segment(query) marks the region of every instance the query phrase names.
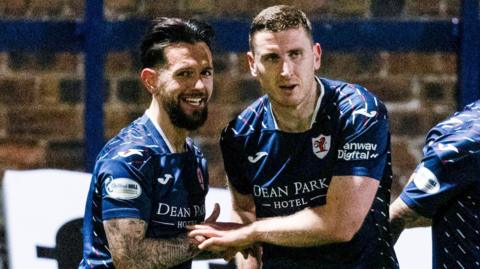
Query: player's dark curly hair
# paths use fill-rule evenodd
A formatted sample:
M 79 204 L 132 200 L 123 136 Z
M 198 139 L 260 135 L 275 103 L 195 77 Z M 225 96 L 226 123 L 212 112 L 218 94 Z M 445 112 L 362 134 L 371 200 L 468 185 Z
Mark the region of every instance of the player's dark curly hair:
M 198 42 L 205 42 L 210 49 L 214 35 L 214 31 L 212 27 L 205 23 L 194 20 L 186 20 L 178 18 L 164 17 L 160 17 L 151 21 L 151 23 L 144 36 L 140 47 L 141 53 L 141 60 L 142 68 L 150 68 L 155 66 L 165 64 L 164 48 L 174 43 L 185 42 L 191 44 Z
M 256 32 L 266 30 L 264 31 L 278 32 L 290 29 L 295 28 L 303 27 L 307 33 L 311 40 L 313 40 L 312 33 L 312 28 L 311 23 L 303 11 L 293 6 L 285 5 L 275 5 L 267 8 L 261 11 L 253 20 L 250 27 L 249 38 L 249 42 L 250 48 L 253 52 L 252 38 Z

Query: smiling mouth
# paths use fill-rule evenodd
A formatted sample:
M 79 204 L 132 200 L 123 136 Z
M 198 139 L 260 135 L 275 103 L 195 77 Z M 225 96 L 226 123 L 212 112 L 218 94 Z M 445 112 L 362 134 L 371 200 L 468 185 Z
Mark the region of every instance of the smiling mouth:
M 206 103 L 206 98 L 201 96 L 199 97 L 182 97 L 181 100 L 186 103 L 187 103 L 192 106 L 201 106 Z

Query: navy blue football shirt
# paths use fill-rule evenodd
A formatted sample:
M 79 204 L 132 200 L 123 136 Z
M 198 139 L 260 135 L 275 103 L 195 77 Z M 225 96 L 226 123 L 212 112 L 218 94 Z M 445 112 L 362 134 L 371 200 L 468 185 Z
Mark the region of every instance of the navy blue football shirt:
M 146 237 L 168 239 L 186 232 L 185 226 L 202 222 L 205 217 L 205 197 L 208 191 L 208 175 L 206 161 L 203 155 L 189 138 L 186 142 L 186 151 L 182 153 L 174 153 L 172 148 L 159 126 L 148 117 L 148 110 L 144 115 L 125 128 L 115 137 L 109 141 L 100 153 L 95 166 L 87 199 L 83 228 L 84 238 L 83 258 L 79 268 L 114 268 L 109 250 L 102 221 L 118 218 L 135 218 L 145 220 L 148 224 Z M 173 268 L 191 268 L 191 261 L 188 261 Z
M 480 100 L 465 107 L 463 111 L 456 113 L 430 130 L 427 136 L 423 159 L 412 175 L 410 181 L 400 197 L 406 204 L 420 214 L 432 219 L 432 234 L 433 268 L 480 268 L 480 113 Z
M 360 86 L 324 79 L 317 79 L 320 96 L 315 109 L 313 121 L 309 130 L 301 133 L 289 133 L 278 130 L 268 96 L 263 96 L 245 110 L 226 127 L 220 141 L 226 171 L 231 185 L 241 194 L 252 194 L 255 203 L 257 218 L 289 215 L 308 207 L 323 206 L 326 202 L 326 196 L 332 176 L 353 175 L 370 177 L 379 180 L 380 184 L 373 204 L 360 230 L 350 242 L 303 248 L 294 248 L 263 244 L 263 263 L 265 268 L 397 268 L 398 265 L 389 234 L 388 211 L 390 199 L 391 171 L 389 131 L 386 108 L 377 98 Z

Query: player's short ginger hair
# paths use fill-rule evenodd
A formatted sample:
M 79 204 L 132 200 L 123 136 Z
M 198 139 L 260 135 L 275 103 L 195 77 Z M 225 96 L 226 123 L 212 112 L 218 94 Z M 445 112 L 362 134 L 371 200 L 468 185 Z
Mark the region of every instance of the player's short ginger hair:
M 253 20 L 250 27 L 249 37 L 249 41 L 250 49 L 253 53 L 253 45 L 252 41 L 254 34 L 260 31 L 280 32 L 281 31 L 303 27 L 306 32 L 311 40 L 313 41 L 312 30 L 311 22 L 303 11 L 293 6 L 285 5 L 275 5 L 267 8 L 261 11 L 257 15 Z

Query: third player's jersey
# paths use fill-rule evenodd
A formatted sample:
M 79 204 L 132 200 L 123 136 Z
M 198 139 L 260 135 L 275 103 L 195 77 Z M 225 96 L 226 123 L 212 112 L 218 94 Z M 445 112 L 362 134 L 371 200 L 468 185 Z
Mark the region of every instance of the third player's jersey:
M 187 139 L 185 153 L 173 153 L 172 148 L 159 127 L 148 116 L 148 111 L 144 116 L 138 119 L 107 143 L 99 155 L 93 175 L 87 200 L 83 229 L 84 237 L 83 259 L 79 268 L 114 268 L 112 262 L 102 221 L 118 218 L 132 218 L 145 220 L 148 225 L 145 237 L 166 239 L 174 237 L 186 232 L 185 226 L 202 222 L 205 216 L 205 197 L 208 190 L 208 178 L 206 162 L 202 154 L 194 145 L 191 139 Z M 185 269 L 191 267 L 191 261 L 187 261 L 175 267 Z
M 264 244 L 263 249 L 264 268 L 394 268 L 398 266 L 389 234 L 388 213 L 391 180 L 390 147 L 387 113 L 385 107 L 377 98 L 360 86 L 324 79 L 318 79 L 320 94 L 316 107 L 311 128 L 307 132 L 291 133 L 278 130 L 268 97 L 262 97 L 245 110 L 225 129 L 221 139 L 221 144 L 225 167 L 231 185 L 240 193 L 253 195 L 257 218 L 289 215 L 308 207 L 323 206 L 326 202 L 326 196 L 332 176 L 354 175 L 370 177 L 381 181 L 373 204 L 360 230 L 350 242 L 305 248 L 293 248 Z
M 427 134 L 427 142 L 424 148 L 424 158 L 412 175 L 411 180 L 401 195 L 402 200 L 410 207 L 423 216 L 432 218 L 433 260 L 433 268 L 480 268 L 480 101 L 477 101 L 436 126 Z

